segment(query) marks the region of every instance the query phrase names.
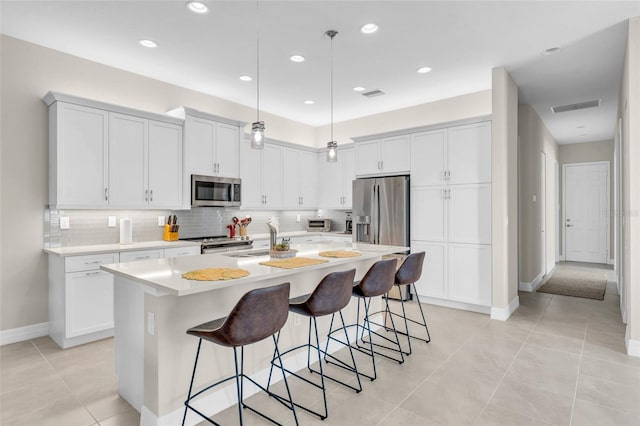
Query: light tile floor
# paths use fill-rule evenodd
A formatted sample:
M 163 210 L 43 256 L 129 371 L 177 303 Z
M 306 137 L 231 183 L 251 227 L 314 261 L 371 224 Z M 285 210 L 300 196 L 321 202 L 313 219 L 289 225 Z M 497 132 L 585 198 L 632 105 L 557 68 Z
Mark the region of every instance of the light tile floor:
M 520 307 L 507 322 L 494 321 L 483 315 L 425 304 L 432 338 L 432 343 L 414 342 L 414 352 L 403 365 L 380 359 L 377 364 L 379 377 L 375 382 L 363 381 L 364 390 L 359 394 L 334 384 L 329 385 L 329 418 L 323 422 L 299 412 L 300 423 L 307 425 L 506 425 L 640 425 L 640 358 L 627 357 L 615 283 L 609 282 L 604 302 L 539 293 L 520 293 Z M 140 417 L 116 392 L 117 383 L 113 367 L 113 340 L 109 339 L 62 351 L 47 337 L 0 347 L 0 425 L 124 426 L 137 425 Z M 272 414 L 287 424 L 292 424 L 291 414 L 268 397 L 256 395 L 248 399 L 251 404 Z M 295 395 L 318 409 L 321 403 L 320 395 L 295 382 L 291 385 Z M 216 421 L 237 425 L 237 410 L 232 407 L 215 416 Z M 257 416 L 246 413 L 245 424 L 268 424 Z M 358 356 L 361 365 L 368 365 L 366 357 Z M 348 379 L 346 372 L 331 372 Z

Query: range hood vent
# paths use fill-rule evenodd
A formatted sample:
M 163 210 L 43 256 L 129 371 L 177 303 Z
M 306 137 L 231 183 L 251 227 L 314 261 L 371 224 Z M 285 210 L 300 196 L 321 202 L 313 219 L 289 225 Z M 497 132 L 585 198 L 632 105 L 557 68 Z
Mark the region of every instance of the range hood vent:
M 384 92 L 378 89 L 376 89 L 371 91 L 360 93 L 364 96 L 370 98 L 386 94 Z
M 552 112 L 555 114 L 563 112 L 573 111 L 590 108 L 599 107 L 601 103 L 601 99 L 594 100 L 578 103 L 566 105 L 559 106 L 555 106 L 551 107 Z

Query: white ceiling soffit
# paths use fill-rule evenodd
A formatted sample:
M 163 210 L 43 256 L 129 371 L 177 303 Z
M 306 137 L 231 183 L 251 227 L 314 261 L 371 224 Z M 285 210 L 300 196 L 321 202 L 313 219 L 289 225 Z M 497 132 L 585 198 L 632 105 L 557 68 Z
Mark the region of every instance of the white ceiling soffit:
M 519 102 L 530 104 L 540 116 L 557 142 L 561 144 L 599 141 L 613 139 L 618 103 L 627 33 L 627 25 L 625 21 L 563 46 L 561 50 L 550 56 L 539 55 L 530 62 L 509 70 L 514 80 L 519 85 Z M 601 99 L 600 107 L 576 110 L 555 114 L 550 110 L 553 106 L 587 102 L 595 99 Z
M 613 87 L 619 79 L 622 30 L 610 27 L 640 13 L 639 2 L 588 1 L 546 2 L 531 1 L 473 2 L 443 1 L 260 1 L 261 108 L 265 111 L 315 126 L 329 123 L 329 83 L 330 43 L 323 33 L 331 28 L 340 32 L 334 41 L 335 118 L 337 122 L 491 88 L 491 68 L 504 66 L 513 71 L 522 86 L 522 99 L 531 99 L 537 111 L 543 116 L 540 103 L 565 104 L 587 99 L 602 98 L 604 111 L 617 94 L 585 93 L 569 88 L 576 75 L 606 74 L 606 81 L 596 77 L 599 86 Z M 191 13 L 183 1 L 19 1 L 2 0 L 0 29 L 4 34 L 136 73 L 254 107 L 256 81 L 241 82 L 239 76 L 245 74 L 255 77 L 256 1 L 205 1 L 211 10 L 202 16 Z M 383 88 L 385 96 L 367 98 L 352 90 L 357 85 L 369 90 Z M 613 31 L 606 49 L 589 36 Z M 379 26 L 379 32 L 363 35 L 358 28 L 371 21 Z M 528 67 L 557 75 L 541 80 L 526 72 Z M 562 46 L 564 50 L 553 56 L 542 58 L 540 52 L 554 46 Z M 145 49 L 138 44 L 139 39 L 152 39 L 160 45 L 154 49 Z M 549 128 L 560 141 L 567 141 L 569 137 L 550 122 Z M 295 64 L 288 59 L 293 53 L 305 56 L 305 62 Z M 418 75 L 416 68 L 430 66 L 431 72 Z M 598 69 L 601 62 L 608 63 L 610 73 Z M 605 59 L 594 56 L 592 42 Z M 574 52 L 583 39 L 589 45 Z M 314 105 L 303 105 L 304 100 L 314 100 Z M 589 66 L 574 67 L 589 60 Z M 596 92 L 589 83 L 584 89 Z M 548 66 L 560 60 L 562 66 Z

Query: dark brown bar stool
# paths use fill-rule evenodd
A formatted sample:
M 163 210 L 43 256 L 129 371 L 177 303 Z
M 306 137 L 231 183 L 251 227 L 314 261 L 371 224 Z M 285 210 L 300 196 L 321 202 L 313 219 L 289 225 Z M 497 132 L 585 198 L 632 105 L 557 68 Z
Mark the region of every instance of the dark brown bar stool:
M 326 378 L 359 392 L 362 388 L 352 349 L 341 310 L 348 305 L 351 298 L 353 283 L 355 275 L 355 269 L 331 273 L 324 277 L 312 293 L 293 298 L 289 302 L 289 311 L 309 318 L 308 343 L 290 349 L 282 353 L 283 356 L 298 349 L 307 348 L 307 367 L 309 371 L 320 375 L 320 384 L 301 376 L 295 372 L 283 369 L 288 373 L 322 390 L 324 405 L 324 414 L 315 411 L 298 403 L 293 403 L 299 407 L 323 420 L 327 418 L 328 414 L 325 380 Z M 333 317 L 337 312 L 342 323 L 346 340 L 346 345 L 349 349 L 352 364 L 350 365 L 328 353 L 328 340 L 325 349 L 321 349 L 317 324 L 317 317 L 325 316 L 331 314 L 333 323 Z M 354 372 L 358 383 L 357 387 L 352 386 L 326 374 L 323 367 L 322 360 L 328 358 Z M 319 367 L 319 371 L 312 369 L 311 364 L 311 349 L 316 350 Z M 312 342 L 312 325 L 315 333 L 315 342 Z M 273 360 L 269 378 L 269 384 L 274 365 Z
M 373 381 L 377 378 L 377 374 L 375 360 L 375 354 L 379 355 L 402 364 L 404 359 L 399 340 L 392 317 L 391 318 L 392 328 L 385 327 L 386 331 L 393 331 L 395 339 L 391 339 L 386 336 L 371 329 L 370 311 L 371 298 L 384 295 L 390 291 L 394 284 L 394 276 L 396 269 L 396 260 L 392 259 L 379 261 L 372 265 L 360 282 L 355 282 L 352 291 L 352 295 L 358 298 L 357 315 L 357 323 L 346 327 L 356 326 L 356 340 L 354 348 L 360 352 L 370 356 L 372 360 L 373 370 L 373 376 L 360 372 L 358 374 L 368 378 Z M 396 358 L 386 354 L 374 350 L 374 345 L 391 349 L 399 353 L 400 358 Z M 393 344 L 397 349 L 373 343 L 373 336 L 377 336 Z M 363 305 L 363 311 L 364 315 L 362 323 L 360 321 L 361 300 Z M 383 298 L 387 310 L 389 309 L 388 298 Z M 368 347 L 358 343 L 358 332 L 361 331 L 359 340 L 364 344 L 368 344 Z M 368 340 L 365 340 L 365 331 L 369 335 Z M 331 335 L 340 329 L 330 331 Z
M 282 362 L 275 335 L 285 325 L 288 315 L 290 283 L 285 283 L 271 287 L 255 289 L 243 295 L 228 316 L 190 328 L 186 333 L 199 338 L 198 346 L 188 396 L 185 402 L 185 411 L 182 424 L 184 425 L 188 409 L 192 410 L 210 423 L 220 426 L 191 405 L 190 401 L 204 392 L 235 378 L 237 392 L 239 420 L 243 425 L 243 407 L 274 423 L 279 423 L 262 413 L 248 406 L 243 400 L 243 379 L 246 379 L 288 408 L 292 410 L 296 426 L 298 421 L 284 370 L 282 371 L 288 399 L 271 393 L 250 377 L 244 374 L 244 346 L 257 342 L 271 336 L 275 346 L 275 356 L 279 362 L 278 367 L 282 368 Z M 193 386 L 201 345 L 203 339 L 216 344 L 234 348 L 235 375 L 226 378 L 206 387 L 192 395 Z M 240 347 L 240 368 L 238 361 L 238 347 Z
M 394 286 L 413 286 L 413 296 L 414 294 L 422 317 L 422 322 L 409 318 L 406 315 L 404 300 L 400 298 L 402 310 L 402 314 L 395 313 L 390 310 L 388 312 L 391 316 L 395 315 L 404 319 L 405 327 L 405 332 L 399 330 L 396 332 L 407 337 L 408 347 L 408 352 L 402 351 L 409 356 L 412 352 L 411 343 L 412 338 L 420 340 L 429 343 L 431 339 L 422 306 L 414 283 L 420 279 L 423 267 L 425 256 L 425 252 L 419 252 L 413 253 L 407 256 L 395 275 Z M 426 339 L 419 337 L 410 335 L 408 326 L 408 322 L 411 322 L 423 326 L 426 332 Z

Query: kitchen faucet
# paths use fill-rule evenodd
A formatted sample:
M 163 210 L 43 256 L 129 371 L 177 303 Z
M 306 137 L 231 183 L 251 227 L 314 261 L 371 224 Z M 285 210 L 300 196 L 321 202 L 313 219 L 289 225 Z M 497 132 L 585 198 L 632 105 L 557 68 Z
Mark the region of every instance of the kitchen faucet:
M 279 219 L 276 217 L 271 217 L 267 220 L 267 224 L 269 228 L 270 234 L 270 250 L 274 250 L 275 248 L 279 226 Z

